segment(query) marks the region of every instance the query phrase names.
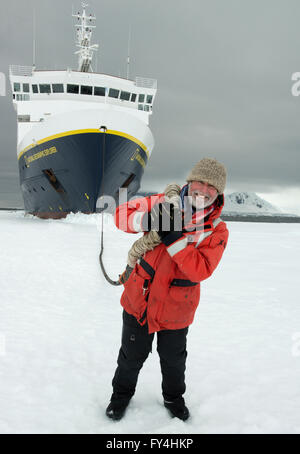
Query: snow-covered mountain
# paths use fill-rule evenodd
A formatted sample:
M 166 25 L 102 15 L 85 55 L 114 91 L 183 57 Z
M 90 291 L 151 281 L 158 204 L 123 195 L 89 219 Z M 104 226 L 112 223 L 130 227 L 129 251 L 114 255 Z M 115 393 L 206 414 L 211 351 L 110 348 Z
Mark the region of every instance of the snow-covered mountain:
M 233 192 L 225 196 L 225 203 L 223 211 L 224 214 L 234 213 L 235 214 L 254 214 L 261 215 L 259 214 L 268 215 L 281 215 L 284 213 L 282 211 L 270 203 L 258 196 L 253 192 Z

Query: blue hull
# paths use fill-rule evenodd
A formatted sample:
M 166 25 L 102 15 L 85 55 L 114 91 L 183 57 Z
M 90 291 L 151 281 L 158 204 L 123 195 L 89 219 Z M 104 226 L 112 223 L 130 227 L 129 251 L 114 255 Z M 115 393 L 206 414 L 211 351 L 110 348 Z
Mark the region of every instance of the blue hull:
M 43 217 L 62 217 L 71 212 L 79 212 L 92 213 L 96 211 L 97 200 L 102 194 L 113 196 L 117 202 L 119 188 L 127 187 L 129 198 L 137 192 L 148 158 L 147 154 L 140 145 L 126 137 L 116 134 L 87 132 L 85 133 L 67 135 L 52 139 L 35 146 L 21 155 L 19 159 L 19 169 L 21 189 L 24 201 L 25 211 Z M 103 168 L 102 164 L 104 148 L 104 178 L 102 183 Z

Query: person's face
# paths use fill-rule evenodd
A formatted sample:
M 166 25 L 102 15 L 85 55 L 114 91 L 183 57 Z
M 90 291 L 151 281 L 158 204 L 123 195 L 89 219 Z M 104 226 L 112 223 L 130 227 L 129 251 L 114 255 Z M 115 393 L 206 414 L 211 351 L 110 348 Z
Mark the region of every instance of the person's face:
M 192 205 L 198 209 L 202 209 L 208 206 L 214 202 L 218 195 L 217 189 L 213 186 L 205 182 L 193 181 L 188 184 L 188 195 L 192 197 Z

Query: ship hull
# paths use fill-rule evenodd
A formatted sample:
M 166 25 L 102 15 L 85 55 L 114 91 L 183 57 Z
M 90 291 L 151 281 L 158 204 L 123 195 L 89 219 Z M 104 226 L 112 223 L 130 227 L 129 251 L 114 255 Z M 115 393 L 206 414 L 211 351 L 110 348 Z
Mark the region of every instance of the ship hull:
M 96 211 L 97 199 L 102 195 L 110 195 L 117 201 L 120 187 L 128 187 L 128 197 L 132 196 L 138 190 L 147 160 L 147 153 L 135 142 L 126 137 L 105 132 L 83 132 L 63 136 L 45 142 L 32 148 L 20 157 L 19 162 L 20 183 L 26 211 L 41 217 L 61 217 L 70 212 L 80 212 L 92 213 Z

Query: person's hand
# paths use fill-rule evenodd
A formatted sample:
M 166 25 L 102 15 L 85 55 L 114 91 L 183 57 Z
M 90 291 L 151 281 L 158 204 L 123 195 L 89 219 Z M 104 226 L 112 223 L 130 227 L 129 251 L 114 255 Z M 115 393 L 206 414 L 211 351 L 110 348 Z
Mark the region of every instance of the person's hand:
M 119 276 L 119 281 L 121 284 L 125 284 L 125 282 L 129 279 L 130 275 L 133 270 L 133 268 L 128 265 L 127 264 L 125 271 L 120 275 Z
M 183 221 L 184 223 L 182 210 L 178 208 L 174 207 L 173 203 L 170 208 L 168 221 L 165 226 L 163 224 L 161 229 L 157 232 L 162 242 L 164 243 L 169 241 L 170 237 L 178 239 L 182 236 L 183 223 Z
M 174 204 L 167 202 L 163 202 L 157 204 L 153 206 L 152 210 L 144 215 L 142 219 L 142 227 L 144 231 L 157 230 L 155 231 L 167 233 L 175 230 L 177 231 L 182 229 L 182 211 L 174 206 Z

